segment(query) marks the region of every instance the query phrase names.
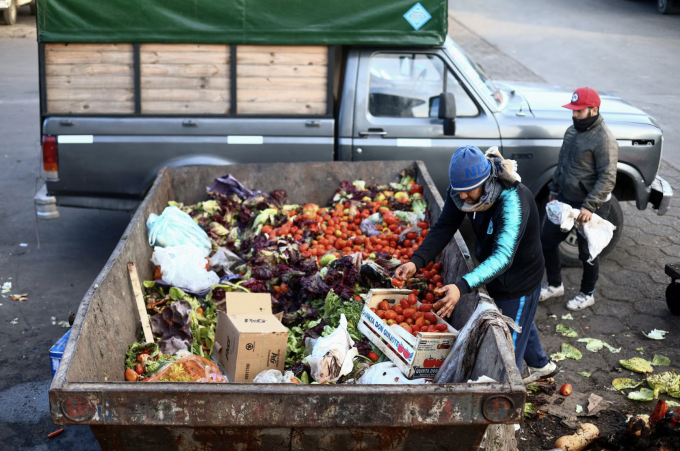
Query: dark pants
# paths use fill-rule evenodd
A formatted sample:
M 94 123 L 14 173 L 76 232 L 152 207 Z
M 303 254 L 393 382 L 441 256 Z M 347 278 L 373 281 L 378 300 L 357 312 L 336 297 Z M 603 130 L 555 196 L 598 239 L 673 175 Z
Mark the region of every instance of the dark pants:
M 511 318 L 522 328 L 522 333 L 512 331 L 513 344 L 515 351 L 516 363 L 521 375 L 524 360 L 530 367 L 539 368 L 544 366 L 550 361 L 542 347 L 537 329 L 534 322 L 534 319 L 538 304 L 541 289 L 540 284 L 535 291 L 529 296 L 524 296 L 518 299 L 503 301 L 495 301 L 502 314 Z
M 562 285 L 561 270 L 561 263 L 559 253 L 559 246 L 568 236 L 570 232 L 562 232 L 559 225 L 553 223 L 546 218 L 541 234 L 541 240 L 546 269 L 548 285 L 557 286 Z M 585 294 L 593 294 L 599 275 L 599 256 L 595 258 L 592 262 L 588 263 L 589 254 L 587 240 L 580 233 L 576 233 L 579 253 L 579 258 L 583 263 L 583 273 L 580 291 Z M 610 209 L 611 201 L 607 201 L 594 213 L 606 220 Z M 561 193 L 557 198 L 558 201 L 568 204 L 580 210 L 583 201 L 574 202 L 566 199 Z

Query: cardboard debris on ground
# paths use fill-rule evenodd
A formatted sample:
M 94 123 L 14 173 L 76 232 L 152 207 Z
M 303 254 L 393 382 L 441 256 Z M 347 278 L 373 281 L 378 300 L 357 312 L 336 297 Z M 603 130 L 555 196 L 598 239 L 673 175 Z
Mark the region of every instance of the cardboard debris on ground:
M 25 294 L 11 295 L 12 299 L 16 301 L 23 302 L 28 301 L 28 295 L 27 293 Z
M 599 416 L 600 412 L 609 408 L 613 403 L 605 400 L 601 397 L 593 393 L 589 394 L 576 392 L 575 391 L 566 397 L 559 395 L 548 398 L 548 404 L 541 406 L 538 410 L 551 415 L 561 418 L 564 425 L 571 428 L 575 428 L 582 422 L 576 417 L 593 416 Z M 586 406 L 582 411 L 577 413 L 577 406 Z

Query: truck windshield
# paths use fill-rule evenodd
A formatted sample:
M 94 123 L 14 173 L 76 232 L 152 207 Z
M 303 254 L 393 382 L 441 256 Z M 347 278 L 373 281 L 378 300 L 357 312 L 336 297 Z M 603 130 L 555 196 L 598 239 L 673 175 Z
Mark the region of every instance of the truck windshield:
M 497 108 L 501 109 L 503 103 L 503 94 L 479 65 L 468 57 L 450 38 L 447 38 L 445 44 L 447 50 L 455 61 L 457 65 L 472 81 L 483 94 L 492 98 Z

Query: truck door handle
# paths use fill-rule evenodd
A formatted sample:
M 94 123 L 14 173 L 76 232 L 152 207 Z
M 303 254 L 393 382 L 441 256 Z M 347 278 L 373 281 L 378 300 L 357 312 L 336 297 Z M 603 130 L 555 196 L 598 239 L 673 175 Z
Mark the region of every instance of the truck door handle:
M 182 125 L 186 127 L 197 127 L 198 124 L 194 121 L 190 120 L 186 120 L 182 122 Z
M 305 126 L 310 127 L 320 127 L 321 124 L 320 121 L 312 120 L 311 121 L 307 121 L 305 124 Z
M 360 131 L 358 135 L 362 137 L 367 136 L 383 136 L 387 135 L 387 131 L 386 133 L 383 129 L 370 129 L 367 131 Z

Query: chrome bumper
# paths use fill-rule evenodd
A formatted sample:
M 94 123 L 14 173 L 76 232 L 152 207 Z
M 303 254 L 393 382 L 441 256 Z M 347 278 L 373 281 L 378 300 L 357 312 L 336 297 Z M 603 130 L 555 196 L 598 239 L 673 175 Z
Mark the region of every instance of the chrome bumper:
M 47 194 L 46 185 L 43 185 L 34 197 L 34 201 L 37 215 L 39 219 L 45 220 L 58 219 L 60 214 L 57 209 L 56 198 Z
M 663 215 L 667 213 L 670 207 L 671 200 L 673 195 L 673 191 L 671 185 L 658 175 L 652 183 L 649 201 L 657 212 L 658 215 Z

